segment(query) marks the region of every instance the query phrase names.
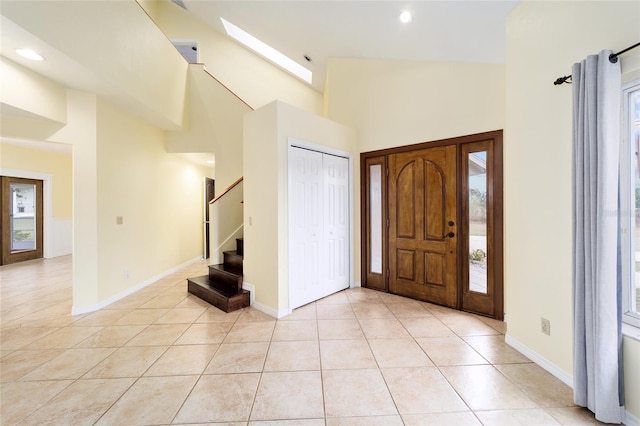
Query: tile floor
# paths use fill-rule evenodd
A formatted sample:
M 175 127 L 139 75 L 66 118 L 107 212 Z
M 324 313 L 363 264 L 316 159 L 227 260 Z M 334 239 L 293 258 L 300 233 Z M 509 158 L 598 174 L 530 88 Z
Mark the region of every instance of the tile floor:
M 99 311 L 71 317 L 71 260 L 70 256 L 0 267 L 1 323 L 0 350 L 1 407 L 1 424 L 110 425 L 179 424 L 288 425 L 537 425 L 597 423 L 587 411 L 573 406 L 571 389 L 504 343 L 504 323 L 396 296 L 359 288 L 346 290 L 299 309 L 291 315 L 278 321 L 250 307 L 228 315 L 187 294 L 185 277 L 205 273 L 204 262 L 187 267 Z

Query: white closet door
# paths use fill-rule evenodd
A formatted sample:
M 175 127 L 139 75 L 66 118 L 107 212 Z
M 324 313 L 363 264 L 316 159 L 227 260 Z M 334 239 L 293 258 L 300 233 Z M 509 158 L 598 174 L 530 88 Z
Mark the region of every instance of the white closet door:
M 323 297 L 324 269 L 322 242 L 323 235 L 322 182 L 322 154 L 317 152 L 298 148 L 294 148 L 290 150 L 289 164 L 291 196 L 289 200 L 292 217 L 288 218 L 293 224 L 290 237 L 290 300 L 293 307 L 298 307 Z
M 324 243 L 325 257 L 327 261 L 326 270 L 326 292 L 325 296 L 348 287 L 349 263 L 348 245 L 349 205 L 348 176 L 348 159 L 340 157 L 324 154 L 323 159 L 324 178 L 323 185 L 324 195 L 323 199 L 324 207 Z
M 289 276 L 290 304 L 293 309 L 332 294 L 349 286 L 349 230 L 349 222 L 348 159 L 301 148 L 292 147 L 289 152 L 290 218 Z

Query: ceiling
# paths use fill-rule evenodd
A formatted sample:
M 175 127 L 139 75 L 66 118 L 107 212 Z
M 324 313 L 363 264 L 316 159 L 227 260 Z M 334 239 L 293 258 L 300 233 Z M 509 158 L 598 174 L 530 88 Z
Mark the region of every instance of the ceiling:
M 219 1 L 181 0 L 187 10 L 217 31 L 225 33 L 219 17 L 224 18 L 314 72 L 313 85 L 319 91 L 323 90 L 328 59 L 342 57 L 434 61 L 458 61 L 500 63 L 505 62 L 505 35 L 506 16 L 520 1 L 401 1 L 328 0 L 324 1 Z M 409 24 L 403 24 L 398 20 L 402 10 L 411 11 L 414 20 Z M 305 54 L 311 58 L 312 62 L 305 60 Z
M 268 0 L 252 1 L 182 0 L 187 10 L 215 30 L 224 34 L 224 30 L 219 18 L 223 17 L 313 71 L 313 88 L 323 92 L 328 59 L 341 57 L 432 61 L 457 61 L 503 63 L 505 59 L 505 36 L 506 16 L 520 2 L 511 0 L 497 1 L 413 1 L 391 0 L 368 1 L 360 0 L 345 1 L 335 0 L 313 1 L 300 0 L 290 1 L 274 1 Z M 113 88 L 96 78 L 93 72 L 0 15 L 0 54 L 35 71 L 67 86 L 107 96 L 113 93 Z M 15 52 L 15 46 L 28 45 L 44 55 L 48 61 L 34 62 L 21 58 Z M 402 10 L 409 10 L 413 16 L 412 24 L 402 24 L 398 18 Z M 188 160 L 204 165 L 213 158 L 200 157 Z M 312 62 L 306 62 L 305 55 L 311 58 Z

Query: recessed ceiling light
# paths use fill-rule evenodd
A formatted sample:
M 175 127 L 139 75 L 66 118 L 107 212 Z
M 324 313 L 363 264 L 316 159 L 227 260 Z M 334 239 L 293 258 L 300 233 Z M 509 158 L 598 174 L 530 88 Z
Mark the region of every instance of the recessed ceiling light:
M 247 47 L 258 53 L 308 83 L 312 84 L 312 72 L 280 52 L 243 30 L 221 17 L 220 17 L 227 34 Z
M 207 160 L 206 163 L 209 164 L 215 164 L 215 161 L 213 160 Z
M 30 49 L 20 48 L 21 49 L 16 49 L 16 53 L 23 57 L 31 60 L 40 61 L 44 60 L 44 57 L 42 56 L 36 52 Z
M 402 23 L 407 24 L 412 22 L 412 14 L 408 11 L 405 10 L 400 13 L 399 18 Z

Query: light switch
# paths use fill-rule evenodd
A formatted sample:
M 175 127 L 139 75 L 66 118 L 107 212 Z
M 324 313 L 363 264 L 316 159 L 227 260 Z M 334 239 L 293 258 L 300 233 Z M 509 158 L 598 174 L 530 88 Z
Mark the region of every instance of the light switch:
M 119 225 L 123 224 L 123 217 L 121 216 L 117 216 L 116 219 L 116 224 Z

